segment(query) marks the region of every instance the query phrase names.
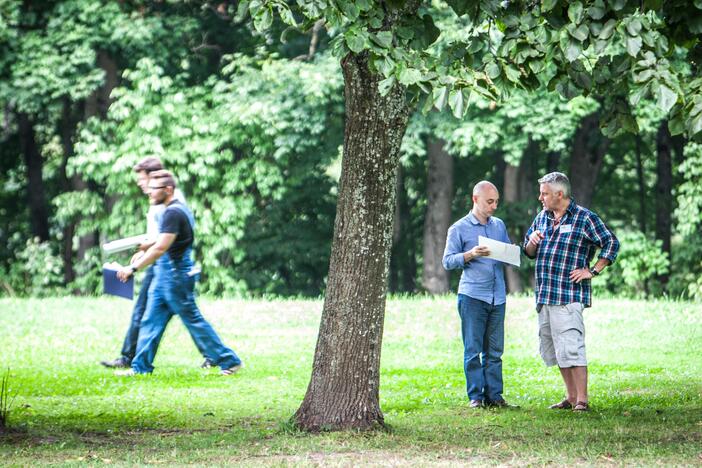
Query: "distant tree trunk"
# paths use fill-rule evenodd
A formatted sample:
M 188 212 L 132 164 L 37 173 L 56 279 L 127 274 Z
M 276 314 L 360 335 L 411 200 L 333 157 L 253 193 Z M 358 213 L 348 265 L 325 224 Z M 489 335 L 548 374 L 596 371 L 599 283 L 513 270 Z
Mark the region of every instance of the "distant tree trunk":
M 506 164 L 504 170 L 504 189 L 502 194 L 502 198 L 506 207 L 520 202 L 519 197 L 520 189 L 519 191 L 520 180 L 519 167 L 511 164 Z M 523 281 L 519 273 L 516 269 L 509 267 L 505 267 L 505 273 L 508 293 L 516 293 L 524 291 Z M 521 233 L 518 233 L 519 228 L 511 223 L 507 223 L 507 228 L 512 241 L 517 243 L 520 241 Z
M 573 195 L 577 203 L 586 207 L 590 207 L 594 193 L 598 176 L 601 169 L 604 157 L 611 141 L 603 135 L 599 128 L 599 113 L 593 113 L 583 119 L 574 137 L 569 176 L 571 183 Z
M 453 158 L 445 149 L 445 140 L 432 140 L 427 144 L 428 159 L 427 190 L 427 208 L 425 214 L 423 234 L 423 267 L 422 286 L 429 294 L 441 294 L 449 291 L 449 273 L 443 268 L 442 261 L 443 253 L 445 246 L 447 233 L 451 220 L 451 204 L 454 195 L 453 176 Z
M 415 277 L 416 273 L 416 252 L 414 246 L 414 239 L 411 228 L 410 208 L 405 185 L 405 172 L 402 166 L 398 165 L 397 173 L 394 220 L 390 266 L 390 292 L 413 292 L 416 288 Z
M 668 121 L 663 121 L 659 126 L 656 139 L 657 157 L 656 207 L 656 239 L 661 240 L 663 250 L 668 259 L 671 260 L 672 209 L 673 211 L 672 184 L 673 180 L 672 167 L 672 139 L 668 127 Z M 664 287 L 668 284 L 669 274 L 658 276 L 658 279 Z
M 27 184 L 27 192 L 31 227 L 33 236 L 38 237 L 41 241 L 45 241 L 49 240 L 49 220 L 47 203 L 45 197 L 45 188 L 43 178 L 43 159 L 39 151 L 34 130 L 34 124 L 29 115 L 25 113 L 18 113 L 18 123 L 20 142 L 20 147 L 23 154 L 26 168 Z
M 547 160 L 546 169 L 547 173 L 558 171 L 558 167 L 560 162 L 561 153 L 554 151 L 550 151 L 547 156 Z
M 344 151 L 327 288 L 310 382 L 304 399 L 294 418 L 297 425 L 306 430 L 369 429 L 385 425 L 379 402 L 379 372 L 389 258 L 392 237 L 396 171 L 402 138 L 406 129 L 409 115 L 404 88 L 397 85 L 384 97 L 377 92 L 380 76 L 370 71 L 368 53 L 348 54 L 341 62 L 345 84 L 346 112 Z
M 641 135 L 637 134 L 635 138 L 636 167 L 638 184 L 639 200 L 640 209 L 639 214 L 639 227 L 641 232 L 645 234 L 647 229 L 646 222 L 646 188 L 644 178 Z

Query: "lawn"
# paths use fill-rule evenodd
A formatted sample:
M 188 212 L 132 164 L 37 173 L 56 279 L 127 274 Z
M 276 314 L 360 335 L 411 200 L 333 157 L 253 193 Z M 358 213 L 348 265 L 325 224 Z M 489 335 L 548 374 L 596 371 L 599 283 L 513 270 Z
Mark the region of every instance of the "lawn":
M 595 306 L 586 311 L 587 337 L 592 411 L 585 414 L 548 410 L 546 406 L 561 399 L 563 392 L 557 370 L 544 367 L 537 353 L 536 319 L 531 297 L 508 299 L 504 368 L 507 400 L 519 409 L 473 410 L 467 406 L 458 319 L 454 297 L 398 298 L 388 301 L 382 359 L 381 404 L 390 430 L 384 432 L 307 434 L 295 431 L 287 422 L 298 406 L 308 383 L 322 301 L 201 300 L 202 310 L 224 339 L 245 360 L 246 367 L 232 378 L 198 368 L 202 360 L 178 319 L 173 320 L 164 336 L 153 376 L 119 379 L 97 364 L 99 360 L 117 357 L 130 314 L 130 303 L 121 299 L 67 298 L 38 300 L 0 299 L 0 369 L 10 368 L 10 388 L 16 397 L 10 416 L 10 433 L 0 437 L 0 465 L 160 464 L 349 466 L 354 465 L 523 465 L 527 464 L 610 465 L 702 465 L 702 304 L 666 301 L 595 300 Z

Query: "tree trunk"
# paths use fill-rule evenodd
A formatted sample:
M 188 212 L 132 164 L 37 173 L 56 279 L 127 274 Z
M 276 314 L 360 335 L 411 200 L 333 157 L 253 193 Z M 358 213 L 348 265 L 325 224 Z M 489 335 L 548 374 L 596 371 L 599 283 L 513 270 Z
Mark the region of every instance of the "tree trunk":
M 27 113 L 18 113 L 18 122 L 21 152 L 23 153 L 26 168 L 27 184 L 27 191 L 32 235 L 39 238 L 41 242 L 49 240 L 49 224 L 48 209 L 45 197 L 45 190 L 43 178 L 43 160 L 37 145 L 34 128 L 34 124 Z
M 396 173 L 401 142 L 407 125 L 409 114 L 404 88 L 396 85 L 385 97 L 378 93 L 379 76 L 370 72 L 367 53 L 347 55 L 342 61 L 345 88 L 346 118 L 343 160 L 327 288 L 310 382 L 304 399 L 294 418 L 297 425 L 305 430 L 371 429 L 385 425 L 379 402 L 379 372 L 389 259 L 392 236 Z
M 640 208 L 639 213 L 639 227 L 641 232 L 645 234 L 647 229 L 646 222 L 646 188 L 644 179 L 644 175 L 642 151 L 642 144 L 641 137 L 638 133 L 635 138 L 636 165 L 637 179 L 638 183 L 639 201 Z
M 414 247 L 415 241 L 410 225 L 411 215 L 404 179 L 404 170 L 402 165 L 398 165 L 396 183 L 396 198 L 393 227 L 389 289 L 393 292 L 414 292 L 416 288 L 415 278 L 416 274 L 416 251 Z
M 599 128 L 599 113 L 594 113 L 584 118 L 574 137 L 569 176 L 571 183 L 573 196 L 578 204 L 586 207 L 590 207 L 594 193 L 598 175 L 601 169 L 603 160 L 611 141 L 603 135 Z
M 443 268 L 442 261 L 443 253 L 445 246 L 447 233 L 451 220 L 451 204 L 454 196 L 453 173 L 453 157 L 444 150 L 445 142 L 441 140 L 433 140 L 428 143 L 427 151 L 428 155 L 427 194 L 427 207 L 425 215 L 423 234 L 423 271 L 422 286 L 429 294 L 441 294 L 449 291 L 449 273 Z
M 519 174 L 519 167 L 511 164 L 506 164 L 504 168 L 504 189 L 502 195 L 503 202 L 509 209 L 512 204 L 519 203 L 519 183 L 520 179 Z M 505 269 L 505 275 L 507 290 L 510 293 L 515 293 L 522 292 L 524 288 L 523 282 L 518 270 L 508 266 Z M 522 234 L 516 225 L 509 224 L 507 226 L 512 242 L 519 243 Z
M 657 171 L 656 194 L 656 239 L 662 240 L 662 248 L 669 261 L 671 258 L 671 243 L 673 200 L 672 195 L 672 184 L 673 180 L 672 167 L 672 139 L 668 127 L 667 121 L 663 121 L 660 125 L 657 134 L 656 144 L 657 152 Z M 669 274 L 658 276 L 658 279 L 663 286 L 667 285 L 669 278 Z

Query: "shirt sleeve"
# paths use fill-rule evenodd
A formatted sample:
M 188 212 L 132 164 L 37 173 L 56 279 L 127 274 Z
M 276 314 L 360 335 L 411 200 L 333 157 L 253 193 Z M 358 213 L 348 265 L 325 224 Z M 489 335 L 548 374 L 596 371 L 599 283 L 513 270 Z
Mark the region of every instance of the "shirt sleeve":
M 532 259 L 536 257 L 535 256 L 531 256 L 527 253 L 526 249 L 527 243 L 528 245 L 530 235 L 535 231 L 539 221 L 540 215 L 537 215 L 534 219 L 531 225 L 525 234 L 522 246 L 522 250 L 527 257 Z
M 616 260 L 620 245 L 618 240 L 614 234 L 596 214 L 591 213 L 586 222 L 584 232 L 586 238 L 596 245 L 601 248 L 598 258 L 603 258 L 608 260 L 612 263 Z
M 172 209 L 170 210 L 166 209 L 163 215 L 159 231 L 160 233 L 177 234 L 179 231 L 179 223 L 180 219 L 179 214 L 176 210 Z
M 459 232 L 455 225 L 450 227 L 447 234 L 447 238 L 442 263 L 446 270 L 458 269 L 462 269 L 465 265 L 462 249 L 462 241 L 461 243 Z
M 510 238 L 505 224 L 504 221 L 500 220 L 501 226 L 501 236 L 503 236 L 499 240 L 508 244 L 512 244 L 512 242 Z

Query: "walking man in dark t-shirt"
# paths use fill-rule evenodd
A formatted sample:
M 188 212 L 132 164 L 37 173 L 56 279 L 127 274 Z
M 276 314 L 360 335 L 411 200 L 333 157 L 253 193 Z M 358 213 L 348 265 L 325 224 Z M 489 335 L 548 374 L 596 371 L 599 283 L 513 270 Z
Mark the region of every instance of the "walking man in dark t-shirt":
M 124 282 L 136 271 L 155 262 L 154 277 L 148 305 L 140 329 L 136 355 L 132 361 L 130 370 L 116 371 L 116 375 L 126 376 L 151 373 L 154 369 L 153 362 L 162 336 L 169 321 L 174 314 L 179 315 L 199 350 L 203 351 L 221 370 L 221 375 L 232 375 L 242 367 L 242 362 L 233 350 L 225 346 L 209 323 L 205 320 L 195 302 L 192 251 L 194 236 L 194 219 L 188 208 L 174 198 L 175 180 L 169 171 L 157 171 L 152 173 L 149 183 L 149 193 L 151 204 L 163 203 L 166 207 L 159 228 L 159 235 L 154 245 L 141 257 L 131 264 L 122 268 L 116 275 Z

